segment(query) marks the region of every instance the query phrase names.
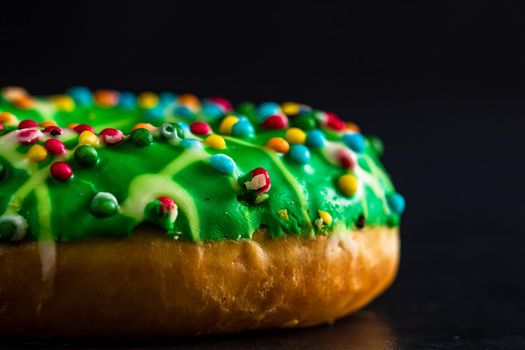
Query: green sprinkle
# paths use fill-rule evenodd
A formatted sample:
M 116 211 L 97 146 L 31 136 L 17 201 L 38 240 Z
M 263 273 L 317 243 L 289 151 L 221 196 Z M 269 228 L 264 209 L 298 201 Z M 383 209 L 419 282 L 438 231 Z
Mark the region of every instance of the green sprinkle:
M 130 141 L 134 144 L 139 147 L 144 147 L 149 145 L 154 142 L 153 141 L 153 137 L 151 133 L 151 132 L 146 129 L 142 128 L 138 128 L 138 129 L 133 130 L 130 135 Z
M 75 161 L 80 165 L 84 167 L 90 167 L 94 165 L 98 162 L 99 158 L 97 150 L 93 146 L 89 145 L 82 145 L 75 150 L 74 157 Z

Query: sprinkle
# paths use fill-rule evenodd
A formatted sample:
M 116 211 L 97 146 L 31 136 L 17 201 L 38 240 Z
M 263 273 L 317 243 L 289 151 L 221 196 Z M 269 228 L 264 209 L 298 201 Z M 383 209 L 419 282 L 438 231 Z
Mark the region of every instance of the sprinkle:
M 225 149 L 226 147 L 226 143 L 223 137 L 219 135 L 211 135 L 207 137 L 204 142 L 210 147 L 214 149 Z
M 33 107 L 35 102 L 30 96 L 22 96 L 18 98 L 12 100 L 12 103 L 17 107 L 21 109 L 29 109 Z
M 167 217 L 170 222 L 175 222 L 178 215 L 178 210 L 177 206 L 172 198 L 164 196 L 162 196 L 157 198 L 160 204 L 159 207 L 159 215 L 162 217 Z
M 342 139 L 346 146 L 353 150 L 353 151 L 357 153 L 361 153 L 364 151 L 365 147 L 365 139 L 363 135 L 358 133 L 347 133 L 343 135 Z
M 352 169 L 355 165 L 357 160 L 354 154 L 349 150 L 345 148 L 340 148 L 335 152 L 335 156 L 340 165 L 348 169 Z
M 193 110 L 186 106 L 177 106 L 173 111 L 174 116 L 177 118 L 183 119 L 189 121 L 194 120 L 195 118 L 195 114 Z
M 60 161 L 53 163 L 50 168 L 50 172 L 52 177 L 56 180 L 59 181 L 64 182 L 68 180 L 72 177 L 73 173 L 71 166 L 67 163 L 65 162 Z
M 260 104 L 257 110 L 257 118 L 261 121 L 265 120 L 268 116 L 276 114 L 279 114 L 281 111 L 280 105 L 274 102 L 266 102 L 261 104 Z
M 60 136 L 62 134 L 62 130 L 60 127 L 56 126 L 48 126 L 43 129 L 43 132 L 48 134 L 54 137 Z
M 45 147 L 42 146 L 38 144 L 35 144 L 30 148 L 26 154 L 26 156 L 30 159 L 35 162 L 40 162 L 44 161 L 47 157 L 48 153 Z
M 58 95 L 52 97 L 52 100 L 55 106 L 59 111 L 63 111 L 70 112 L 75 108 L 75 103 L 73 99 L 70 96 L 66 95 Z
M 193 134 L 200 135 L 207 135 L 211 133 L 211 128 L 208 123 L 202 122 L 195 122 L 190 125 L 190 129 Z
M 268 191 L 271 187 L 271 182 L 269 174 L 267 170 L 260 167 L 255 169 L 250 172 L 250 180 L 245 182 L 244 181 L 244 185 L 248 191 L 255 191 L 258 193 L 264 193 Z
M 378 137 L 374 136 L 368 136 L 369 143 L 371 147 L 376 153 L 379 157 L 383 156 L 384 152 L 384 146 L 382 142 Z
M 184 139 L 185 137 L 185 132 L 184 128 L 179 124 L 181 123 L 163 123 L 159 129 L 162 137 L 168 140 L 173 139 Z
M 110 193 L 106 192 L 98 192 L 92 199 L 89 205 L 90 212 L 95 216 L 103 218 L 104 217 L 109 217 L 113 215 L 117 212 L 119 207 L 118 202 L 114 195 Z
M 153 125 L 149 123 L 139 123 L 135 125 L 134 125 L 132 129 L 131 130 L 133 131 L 141 128 L 144 129 L 145 129 L 152 133 L 156 131 L 156 127 Z
M 93 132 L 86 130 L 81 133 L 79 137 L 78 144 L 81 145 L 85 145 L 98 146 L 99 144 L 99 139 Z
M 263 121 L 262 126 L 267 129 L 272 130 L 284 129 L 288 127 L 288 119 L 285 115 L 275 114 L 277 115 L 272 115 L 267 118 Z
M 257 119 L 256 116 L 256 112 L 257 114 L 256 108 L 254 104 L 250 102 L 243 102 L 236 106 L 236 111 L 240 113 L 241 114 L 246 116 L 252 120 Z M 263 117 L 260 121 L 264 120 L 264 118 Z
M 221 122 L 219 128 L 219 133 L 224 134 L 230 134 L 232 130 L 233 125 L 239 121 L 239 118 L 236 117 L 232 115 L 229 115 L 224 118 Z
M 67 128 L 69 129 L 73 129 L 80 124 L 77 123 L 72 123 L 68 125 Z
M 138 95 L 138 103 L 141 108 L 146 109 L 150 109 L 154 107 L 158 104 L 159 99 L 157 95 L 155 93 L 151 92 L 144 92 Z
M 63 142 L 57 139 L 47 139 L 44 145 L 45 149 L 50 153 L 56 156 L 57 156 L 61 155 L 65 153 L 67 149 Z
M 15 135 L 15 139 L 20 143 L 25 145 L 29 145 L 37 142 L 43 135 L 44 134 L 40 131 L 35 129 L 24 129 L 20 130 L 16 130 Z
M 187 149 L 194 148 L 201 148 L 202 146 L 202 144 L 200 140 L 190 138 L 186 138 L 186 139 L 181 140 L 179 144 L 182 147 Z
M 323 148 L 326 142 L 326 137 L 322 131 L 317 129 L 309 132 L 306 139 L 306 144 L 311 147 L 314 148 Z
M 196 109 L 200 104 L 199 100 L 195 95 L 189 94 L 183 94 L 178 97 L 177 102 L 179 104 L 187 107 L 191 109 Z
M 298 114 L 300 110 L 301 105 L 295 102 L 286 102 L 281 105 L 281 108 L 284 114 L 288 116 L 294 116 Z
M 57 126 L 57 123 L 54 121 L 43 121 L 39 123 L 39 126 L 42 127 L 46 128 L 52 126 Z
M 85 124 L 78 124 L 72 128 L 76 133 L 80 134 L 84 132 L 85 131 L 89 131 L 94 134 L 95 132 L 94 128 L 92 126 Z
M 290 148 L 289 157 L 295 162 L 303 165 L 309 163 L 310 159 L 310 152 L 306 146 L 302 145 L 292 145 Z
M 290 146 L 288 142 L 284 139 L 280 137 L 274 137 L 270 139 L 269 139 L 267 143 L 267 146 L 271 149 L 275 150 L 276 152 L 283 153 L 287 153 L 289 150 Z
M 345 125 L 344 121 L 339 118 L 335 113 L 331 112 L 326 112 L 327 117 L 325 121 L 325 125 L 329 128 L 337 131 L 341 131 L 345 129 Z
M 330 213 L 326 211 L 320 210 L 318 210 L 319 218 L 327 225 L 331 225 L 333 221 L 333 219 Z
M 84 87 L 73 87 L 67 90 L 68 95 L 69 94 L 76 104 L 83 106 L 87 106 L 92 104 L 92 96 L 91 92 L 88 88 Z
M 304 113 L 306 114 L 301 114 L 294 118 L 293 121 L 293 126 L 297 127 L 303 130 L 308 131 L 313 129 L 317 127 L 317 122 L 313 115 L 310 113 Z
M 154 142 L 153 137 L 153 136 L 150 131 L 144 128 L 139 128 L 133 130 L 130 135 L 130 141 L 135 145 L 139 147 L 144 147 L 149 145 Z
M 285 136 L 289 143 L 294 144 L 304 144 L 306 139 L 306 135 L 304 131 L 298 128 L 293 128 L 287 129 Z
M 405 210 L 405 200 L 402 195 L 396 192 L 392 193 L 387 196 L 387 201 L 390 208 L 394 213 L 399 215 L 400 214 Z
M 23 239 L 26 235 L 28 228 L 28 224 L 24 217 L 17 215 L 6 215 L 0 217 L 0 241 L 19 241 Z
M 18 128 L 18 129 L 22 129 L 33 128 L 38 127 L 38 123 L 32 120 L 23 120 L 19 123 Z
M 355 194 L 357 190 L 358 184 L 357 179 L 354 175 L 350 174 L 347 174 L 340 176 L 337 182 L 340 190 L 345 196 L 351 196 Z
M 202 113 L 207 117 L 212 120 L 216 120 L 224 115 L 225 111 L 220 105 L 212 102 L 205 102 L 202 107 Z
M 99 134 L 99 137 L 102 142 L 108 145 L 114 145 L 119 143 L 123 141 L 124 137 L 123 133 L 120 130 L 112 128 L 105 128 L 107 129 L 103 129 Z
M 212 155 L 210 158 L 210 163 L 212 167 L 212 168 L 221 173 L 226 174 L 232 174 L 234 171 L 236 167 L 234 160 L 230 157 L 224 154 L 215 154 L 217 155 Z
M 350 122 L 345 122 L 345 130 L 350 131 L 352 131 L 358 133 L 360 132 L 360 129 L 358 125 L 354 123 Z
M 234 109 L 233 108 L 232 105 L 230 101 L 223 97 L 212 97 L 208 99 L 208 101 L 213 103 L 221 107 L 221 108 L 224 112 L 225 113 L 230 111 Z
M 151 108 L 145 111 L 144 116 L 144 120 L 148 122 L 153 122 L 153 123 L 161 121 L 164 119 L 164 108 L 161 104 Z
M 249 120 L 245 118 L 239 118 L 238 122 L 234 124 L 231 130 L 232 135 L 239 137 L 250 137 L 254 135 L 255 131 L 253 126 Z
M 94 165 L 98 162 L 99 158 L 97 150 L 93 146 L 89 145 L 81 145 L 75 150 L 74 157 L 75 161 L 80 165 L 84 167 L 90 167 Z
M 176 95 L 170 92 L 163 92 L 159 94 L 159 104 L 163 106 L 166 106 L 176 101 L 177 97 Z
M 15 125 L 18 121 L 18 120 L 14 114 L 7 112 L 0 112 L 0 122 L 6 125 Z
M 97 104 L 104 107 L 112 107 L 118 104 L 119 97 L 119 93 L 117 91 L 111 90 L 99 90 L 94 93 L 94 99 Z
M 121 92 L 120 95 L 118 105 L 121 108 L 130 110 L 136 108 L 137 104 L 137 99 L 135 95 L 133 93 L 129 92 Z

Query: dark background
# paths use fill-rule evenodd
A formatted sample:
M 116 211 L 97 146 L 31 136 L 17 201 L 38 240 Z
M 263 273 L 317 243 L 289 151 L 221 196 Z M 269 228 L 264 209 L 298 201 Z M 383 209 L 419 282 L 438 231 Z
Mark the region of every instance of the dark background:
M 92 88 L 192 92 L 200 96 L 223 95 L 237 101 L 295 100 L 332 111 L 359 124 L 365 133 L 380 135 L 386 146 L 385 163 L 408 203 L 402 226 L 402 261 L 398 278 L 390 290 L 361 312 L 331 326 L 288 332 L 271 332 L 194 340 L 153 341 L 156 346 L 243 348 L 469 349 L 525 348 L 525 281 L 523 272 L 525 233 L 524 174 L 523 169 L 525 97 L 525 6 L 520 2 L 413 1 L 400 3 L 369 1 L 353 2 L 305 1 L 294 4 L 278 2 L 207 3 L 203 2 L 72 2 L 68 3 L 4 4 L 0 5 L 0 85 L 22 85 L 35 94 L 58 93 L 73 85 L 86 85 Z

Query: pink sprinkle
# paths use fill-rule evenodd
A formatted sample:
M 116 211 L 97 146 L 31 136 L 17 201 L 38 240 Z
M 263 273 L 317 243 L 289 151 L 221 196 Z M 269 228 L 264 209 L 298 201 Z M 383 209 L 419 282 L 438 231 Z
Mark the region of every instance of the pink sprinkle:
M 342 166 L 348 169 L 352 169 L 355 165 L 356 161 L 352 152 L 349 150 L 345 148 L 341 148 L 335 153 L 336 157 L 341 165 Z
M 277 114 L 276 115 L 272 115 L 267 118 L 263 121 L 262 125 L 264 128 L 273 130 L 278 129 L 285 129 L 288 125 L 288 119 L 286 116 Z
M 19 129 L 34 128 L 38 126 L 38 125 L 39 124 L 32 120 L 23 120 L 19 123 L 18 128 Z
M 65 162 L 60 161 L 53 163 L 50 168 L 50 170 L 52 177 L 58 181 L 62 181 L 63 182 L 68 180 L 72 177 L 73 173 L 71 166 L 67 163 Z
M 223 111 L 226 112 L 230 111 L 233 109 L 230 101 L 223 97 L 213 97 L 208 99 L 209 101 L 214 103 L 220 106 Z
M 111 128 L 107 128 L 103 130 L 102 130 L 99 135 L 100 139 L 105 143 L 109 145 L 114 145 L 119 143 L 124 139 L 124 135 L 123 134 L 120 130 Z
M 17 130 L 15 136 L 16 140 L 21 143 L 25 145 L 29 145 L 37 142 L 43 135 L 41 131 L 34 129 L 23 129 L 21 130 Z
M 51 154 L 56 155 L 61 155 L 65 153 L 67 149 L 65 145 L 60 140 L 56 139 L 48 139 L 45 143 L 44 145 L 47 151 L 48 150 Z
M 79 134 L 80 134 L 85 131 L 89 131 L 93 133 L 95 133 L 94 129 L 92 126 L 85 124 L 80 124 L 73 128 L 73 130 Z
M 211 128 L 207 123 L 203 122 L 195 122 L 190 125 L 190 129 L 193 134 L 200 135 L 207 135 L 211 133 Z

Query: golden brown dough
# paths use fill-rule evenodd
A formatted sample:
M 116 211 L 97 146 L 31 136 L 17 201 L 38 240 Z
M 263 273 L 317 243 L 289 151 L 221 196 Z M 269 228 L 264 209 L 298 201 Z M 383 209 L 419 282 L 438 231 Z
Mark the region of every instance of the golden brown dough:
M 82 242 L 57 243 L 57 261 L 54 279 L 43 282 L 38 248 L 35 242 L 0 245 L 0 333 L 4 335 L 143 337 L 235 332 L 252 329 L 309 326 L 333 320 L 364 306 L 388 286 L 396 274 L 399 258 L 399 238 L 397 228 L 368 228 L 358 231 L 344 231 L 310 239 L 292 236 L 278 239 L 268 239 L 263 229 L 255 233 L 254 240 L 226 241 L 200 244 L 171 240 L 151 226 L 141 226 L 130 239 L 105 239 Z

